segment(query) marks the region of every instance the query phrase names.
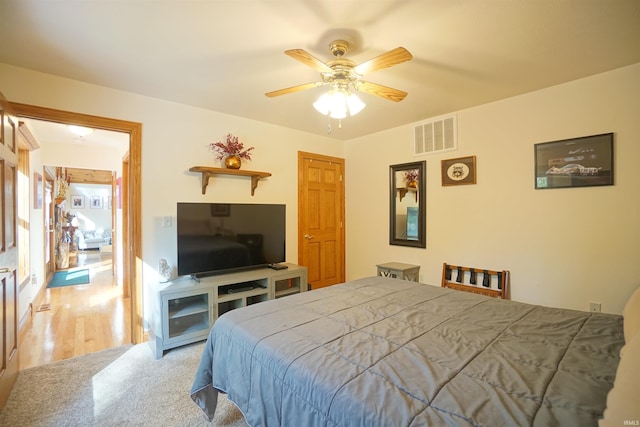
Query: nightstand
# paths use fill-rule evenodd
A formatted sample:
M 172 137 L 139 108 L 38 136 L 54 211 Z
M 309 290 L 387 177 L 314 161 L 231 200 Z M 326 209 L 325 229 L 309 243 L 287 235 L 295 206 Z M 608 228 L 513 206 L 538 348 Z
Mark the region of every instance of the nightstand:
M 377 266 L 377 275 L 379 276 L 395 278 L 411 281 L 418 282 L 419 280 L 419 273 L 420 265 L 414 265 L 410 264 L 395 262 L 389 262 L 391 263 L 379 264 Z

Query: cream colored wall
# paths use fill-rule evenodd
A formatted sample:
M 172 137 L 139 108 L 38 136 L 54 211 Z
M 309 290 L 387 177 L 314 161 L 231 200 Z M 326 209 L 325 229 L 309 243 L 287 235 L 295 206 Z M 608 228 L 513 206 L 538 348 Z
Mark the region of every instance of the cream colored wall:
M 36 172 L 43 176 L 43 165 L 40 150 L 32 152 L 29 159 L 31 171 L 29 189 L 30 187 L 30 205 L 28 222 L 29 226 L 29 273 L 32 279 L 27 285 L 20 289 L 19 296 L 18 318 L 21 322 L 29 313 L 29 309 L 41 287 L 44 285 L 45 274 L 44 269 L 45 256 L 43 247 L 44 225 L 44 208 L 36 209 L 34 201 L 34 188 L 33 184 L 34 174 Z
M 640 80 L 640 63 L 628 67 L 539 91 L 458 112 L 458 150 L 441 154 L 416 157 L 412 153 L 413 126 L 405 126 L 347 142 L 345 151 L 347 160 L 347 279 L 375 274 L 376 263 L 395 261 L 419 264 L 421 281 L 439 286 L 443 262 L 511 271 L 512 300 L 587 311 L 590 301 L 601 302 L 603 312 L 620 313 L 625 301 L 640 284 Z M 534 143 L 606 133 L 615 132 L 614 154 L 615 186 L 566 189 L 534 190 Z M 427 161 L 427 249 L 416 249 L 388 245 L 388 165 L 423 159 Z M 477 185 L 442 187 L 440 176 L 440 160 L 471 155 L 477 156 Z
M 155 280 L 159 258 L 166 258 L 175 266 L 175 205 L 177 201 L 214 201 L 288 204 L 287 255 L 290 262 L 297 262 L 297 150 L 346 158 L 347 230 L 347 277 L 351 279 L 375 273 L 375 264 L 392 260 L 420 264 L 422 281 L 439 284 L 442 261 L 511 270 L 513 300 L 586 310 L 589 301 L 602 302 L 603 311 L 620 313 L 624 301 L 640 283 L 639 197 L 637 160 L 640 156 L 640 125 L 637 119 L 640 108 L 640 64 L 567 84 L 458 112 L 459 150 L 441 155 L 414 158 L 411 151 L 412 126 L 404 126 L 342 144 L 330 139 L 187 106 L 69 80 L 0 64 L 0 90 L 11 101 L 139 122 L 143 123 L 142 186 L 143 279 L 145 284 Z M 611 131 L 616 132 L 616 186 L 537 191 L 533 190 L 533 143 Z M 388 165 L 427 159 L 427 249 L 388 246 Z M 193 165 L 216 165 L 206 145 L 222 137 L 230 131 L 255 148 L 254 161 L 244 167 L 271 172 L 273 176 L 260 182 L 253 198 L 247 180 L 213 177 L 206 195 L 201 195 L 200 177 L 187 171 Z M 439 167 L 442 159 L 471 155 L 478 156 L 478 185 L 442 188 Z M 163 216 L 173 217 L 172 228 L 161 227 Z
M 297 151 L 305 151 L 343 158 L 343 143 L 329 139 L 267 124 L 174 103 L 61 78 L 7 65 L 0 63 L 0 91 L 10 101 L 142 123 L 142 227 L 143 281 L 145 286 L 157 279 L 156 271 L 160 258 L 166 258 L 171 266 L 176 267 L 176 231 L 175 227 L 176 201 L 194 202 L 203 201 L 265 203 L 283 203 L 287 205 L 287 261 L 297 263 Z M 271 177 L 260 181 L 254 197 L 250 196 L 250 179 L 242 177 L 215 177 L 210 180 L 206 195 L 201 195 L 201 176 L 187 170 L 193 166 L 220 166 L 213 154 L 208 151 L 208 144 L 222 138 L 229 132 L 235 134 L 249 146 L 255 146 L 253 161 L 245 163 L 244 168 L 272 173 Z M 165 215 L 173 218 L 172 227 L 162 228 L 162 219 Z

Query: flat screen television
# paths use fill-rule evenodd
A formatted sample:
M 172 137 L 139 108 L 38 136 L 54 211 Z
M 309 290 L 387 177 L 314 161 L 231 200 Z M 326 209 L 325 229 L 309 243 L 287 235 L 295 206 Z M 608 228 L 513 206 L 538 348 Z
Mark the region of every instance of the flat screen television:
M 285 261 L 286 223 L 286 206 L 282 204 L 201 203 L 200 203 L 178 202 L 177 207 L 177 263 L 178 275 L 190 275 L 195 278 L 241 270 L 271 266 Z

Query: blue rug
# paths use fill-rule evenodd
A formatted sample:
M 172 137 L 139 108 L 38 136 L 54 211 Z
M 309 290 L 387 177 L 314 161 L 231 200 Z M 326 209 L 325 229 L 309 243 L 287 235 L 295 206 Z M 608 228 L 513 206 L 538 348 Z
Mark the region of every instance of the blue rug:
M 56 272 L 51 280 L 47 286 L 47 288 L 51 288 L 83 284 L 89 284 L 90 280 L 89 269 L 84 269 L 82 270 L 78 270 L 72 271 L 72 270 Z

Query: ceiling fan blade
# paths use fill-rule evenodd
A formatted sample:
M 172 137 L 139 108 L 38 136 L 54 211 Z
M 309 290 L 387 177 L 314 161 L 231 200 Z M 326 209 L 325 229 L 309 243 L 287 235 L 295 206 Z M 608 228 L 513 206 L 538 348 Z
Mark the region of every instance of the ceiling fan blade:
M 396 102 L 400 102 L 406 97 L 408 93 L 400 90 L 388 87 L 374 83 L 362 81 L 359 81 L 355 83 L 356 90 L 378 96 Z
M 324 83 L 315 82 L 313 83 L 309 83 L 295 86 L 274 91 L 264 94 L 268 97 L 274 97 L 286 94 L 292 93 L 303 90 L 314 88 L 322 85 Z
M 402 47 L 398 47 L 362 63 L 354 68 L 354 71 L 361 76 L 371 72 L 390 67 L 412 59 L 413 57 L 409 51 Z
M 307 52 L 301 49 L 293 49 L 283 52 L 287 55 L 322 73 L 331 73 L 332 69 L 323 62 L 313 56 Z

